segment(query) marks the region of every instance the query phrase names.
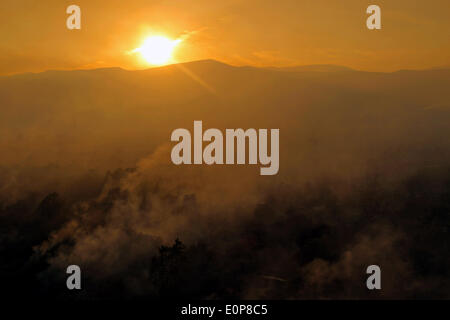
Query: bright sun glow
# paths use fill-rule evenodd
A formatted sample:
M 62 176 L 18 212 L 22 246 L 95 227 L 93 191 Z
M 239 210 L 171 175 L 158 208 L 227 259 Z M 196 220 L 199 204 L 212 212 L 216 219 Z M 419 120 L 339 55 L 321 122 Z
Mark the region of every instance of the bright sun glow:
M 180 39 L 172 40 L 167 38 L 163 36 L 152 36 L 147 38 L 146 38 L 141 47 L 134 50 L 134 52 L 139 52 L 146 61 L 151 64 L 156 65 L 163 65 L 169 62 L 172 56 L 173 51 L 177 45 L 182 41 Z

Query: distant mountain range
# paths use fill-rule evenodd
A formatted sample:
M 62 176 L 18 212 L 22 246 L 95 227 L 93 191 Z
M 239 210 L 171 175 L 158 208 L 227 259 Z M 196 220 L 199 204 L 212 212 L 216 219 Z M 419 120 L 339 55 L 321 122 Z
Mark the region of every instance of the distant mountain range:
M 66 71 L 49 71 L 41 73 L 0 77 L 0 148 L 3 152 L 0 165 L 4 166 L 61 164 L 86 168 L 114 168 L 118 166 L 130 166 L 162 144 L 169 143 L 170 132 L 176 128 L 192 126 L 193 120 L 202 120 L 207 127 L 234 128 L 281 128 L 283 166 L 297 167 L 303 172 L 330 170 L 330 166 L 352 168 L 364 166 L 367 161 L 376 161 L 377 157 L 386 157 L 397 166 L 427 161 L 434 165 L 450 158 L 450 143 L 446 138 L 450 132 L 450 70 L 399 71 L 392 73 L 376 73 L 355 71 L 345 67 L 329 65 L 304 66 L 285 68 L 234 67 L 211 59 L 137 71 L 129 71 L 118 68 Z
M 336 65 L 322 64 L 318 64 L 316 65 L 295 66 L 291 67 L 274 67 L 268 68 L 268 69 L 280 71 L 295 72 L 344 72 L 353 71 L 355 70 L 348 67 Z
M 163 66 L 154 67 L 142 70 L 128 70 L 118 67 L 87 69 L 63 70 L 50 70 L 36 73 L 34 72 L 24 73 L 6 76 L 0 76 L 1 77 L 13 77 L 52 72 L 84 71 L 145 71 L 170 68 L 177 66 L 181 67 L 198 68 L 202 69 L 206 67 L 212 68 L 221 66 L 225 68 L 254 69 L 264 69 L 273 71 L 292 72 L 319 72 L 323 73 L 346 72 L 368 72 L 361 70 L 356 70 L 352 68 L 340 65 L 326 64 L 303 65 L 283 67 L 263 67 L 241 66 L 233 66 L 211 59 L 207 59 L 203 60 L 199 60 Z M 408 69 L 403 69 L 396 71 L 415 71 L 446 70 L 450 69 L 450 66 L 440 66 L 427 69 L 418 70 Z

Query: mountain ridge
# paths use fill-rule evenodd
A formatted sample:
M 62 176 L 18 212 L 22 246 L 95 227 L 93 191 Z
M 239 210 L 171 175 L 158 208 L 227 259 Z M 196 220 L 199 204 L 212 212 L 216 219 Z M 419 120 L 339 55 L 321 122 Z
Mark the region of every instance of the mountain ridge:
M 86 69 L 61 70 L 55 69 L 51 69 L 38 72 L 29 72 L 6 75 L 0 75 L 0 78 L 5 78 L 29 76 L 33 76 L 45 74 L 56 74 L 72 72 L 77 72 L 81 73 L 86 72 L 146 72 L 168 70 L 179 67 L 184 68 L 203 68 L 207 67 L 233 69 L 244 69 L 263 70 L 290 73 L 345 73 L 352 72 L 382 74 L 391 74 L 401 72 L 414 72 L 441 71 L 450 70 L 450 67 L 436 67 L 425 69 L 401 69 L 390 72 L 385 72 L 358 70 L 345 66 L 330 64 L 321 64 L 303 65 L 284 67 L 260 67 L 247 65 L 243 66 L 238 66 L 232 65 L 213 59 L 203 59 L 171 64 L 142 69 L 127 69 L 120 67 L 109 67 Z

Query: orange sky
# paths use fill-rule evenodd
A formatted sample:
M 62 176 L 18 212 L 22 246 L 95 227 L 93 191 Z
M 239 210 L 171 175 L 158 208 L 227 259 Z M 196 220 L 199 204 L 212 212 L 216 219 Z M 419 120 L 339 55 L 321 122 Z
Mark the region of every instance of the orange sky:
M 163 34 L 172 38 L 187 37 L 176 50 L 174 59 L 179 62 L 203 59 L 214 59 L 235 65 L 280 66 L 315 64 L 338 64 L 369 71 L 392 71 L 400 69 L 418 69 L 450 65 L 450 0 L 398 0 L 392 1 L 374 0 L 369 2 L 360 0 L 281 0 L 273 1 L 251 0 L 228 0 L 224 1 L 202 0 L 47 0 L 43 1 L 21 0 L 2 0 L 0 4 L 0 74 L 41 71 L 51 69 L 68 69 L 109 67 L 116 66 L 128 69 L 150 67 L 135 56 L 126 53 L 139 46 L 145 37 L 154 33 Z M 366 15 L 365 10 L 369 4 L 378 4 L 382 10 L 382 30 L 370 31 L 365 26 Z M 72 4 L 78 4 L 82 10 L 82 29 L 78 31 L 66 30 L 66 7 Z

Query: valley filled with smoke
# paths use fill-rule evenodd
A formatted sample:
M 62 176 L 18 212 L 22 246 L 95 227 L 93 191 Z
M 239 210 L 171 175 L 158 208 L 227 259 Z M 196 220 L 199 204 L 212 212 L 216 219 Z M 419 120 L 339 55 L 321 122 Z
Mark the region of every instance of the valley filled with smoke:
M 146 298 L 263 299 L 450 298 L 450 139 L 450 70 L 399 71 L 392 73 L 368 73 L 342 68 L 326 70 L 233 67 L 213 61 L 200 61 L 141 71 L 111 69 L 60 71 L 0 77 L 0 151 L 0 281 L 12 297 L 70 299 Z M 207 128 L 280 128 L 280 170 L 276 176 L 259 176 L 259 166 L 245 165 L 225 166 L 187 165 L 175 166 L 170 159 L 170 133 L 176 128 L 192 128 L 193 120 L 201 120 Z M 80 265 L 83 280 L 81 292 L 72 292 L 66 289 L 66 267 L 72 264 Z M 382 291 L 374 292 L 366 289 L 366 267 L 373 264 L 380 265 L 382 272 Z

